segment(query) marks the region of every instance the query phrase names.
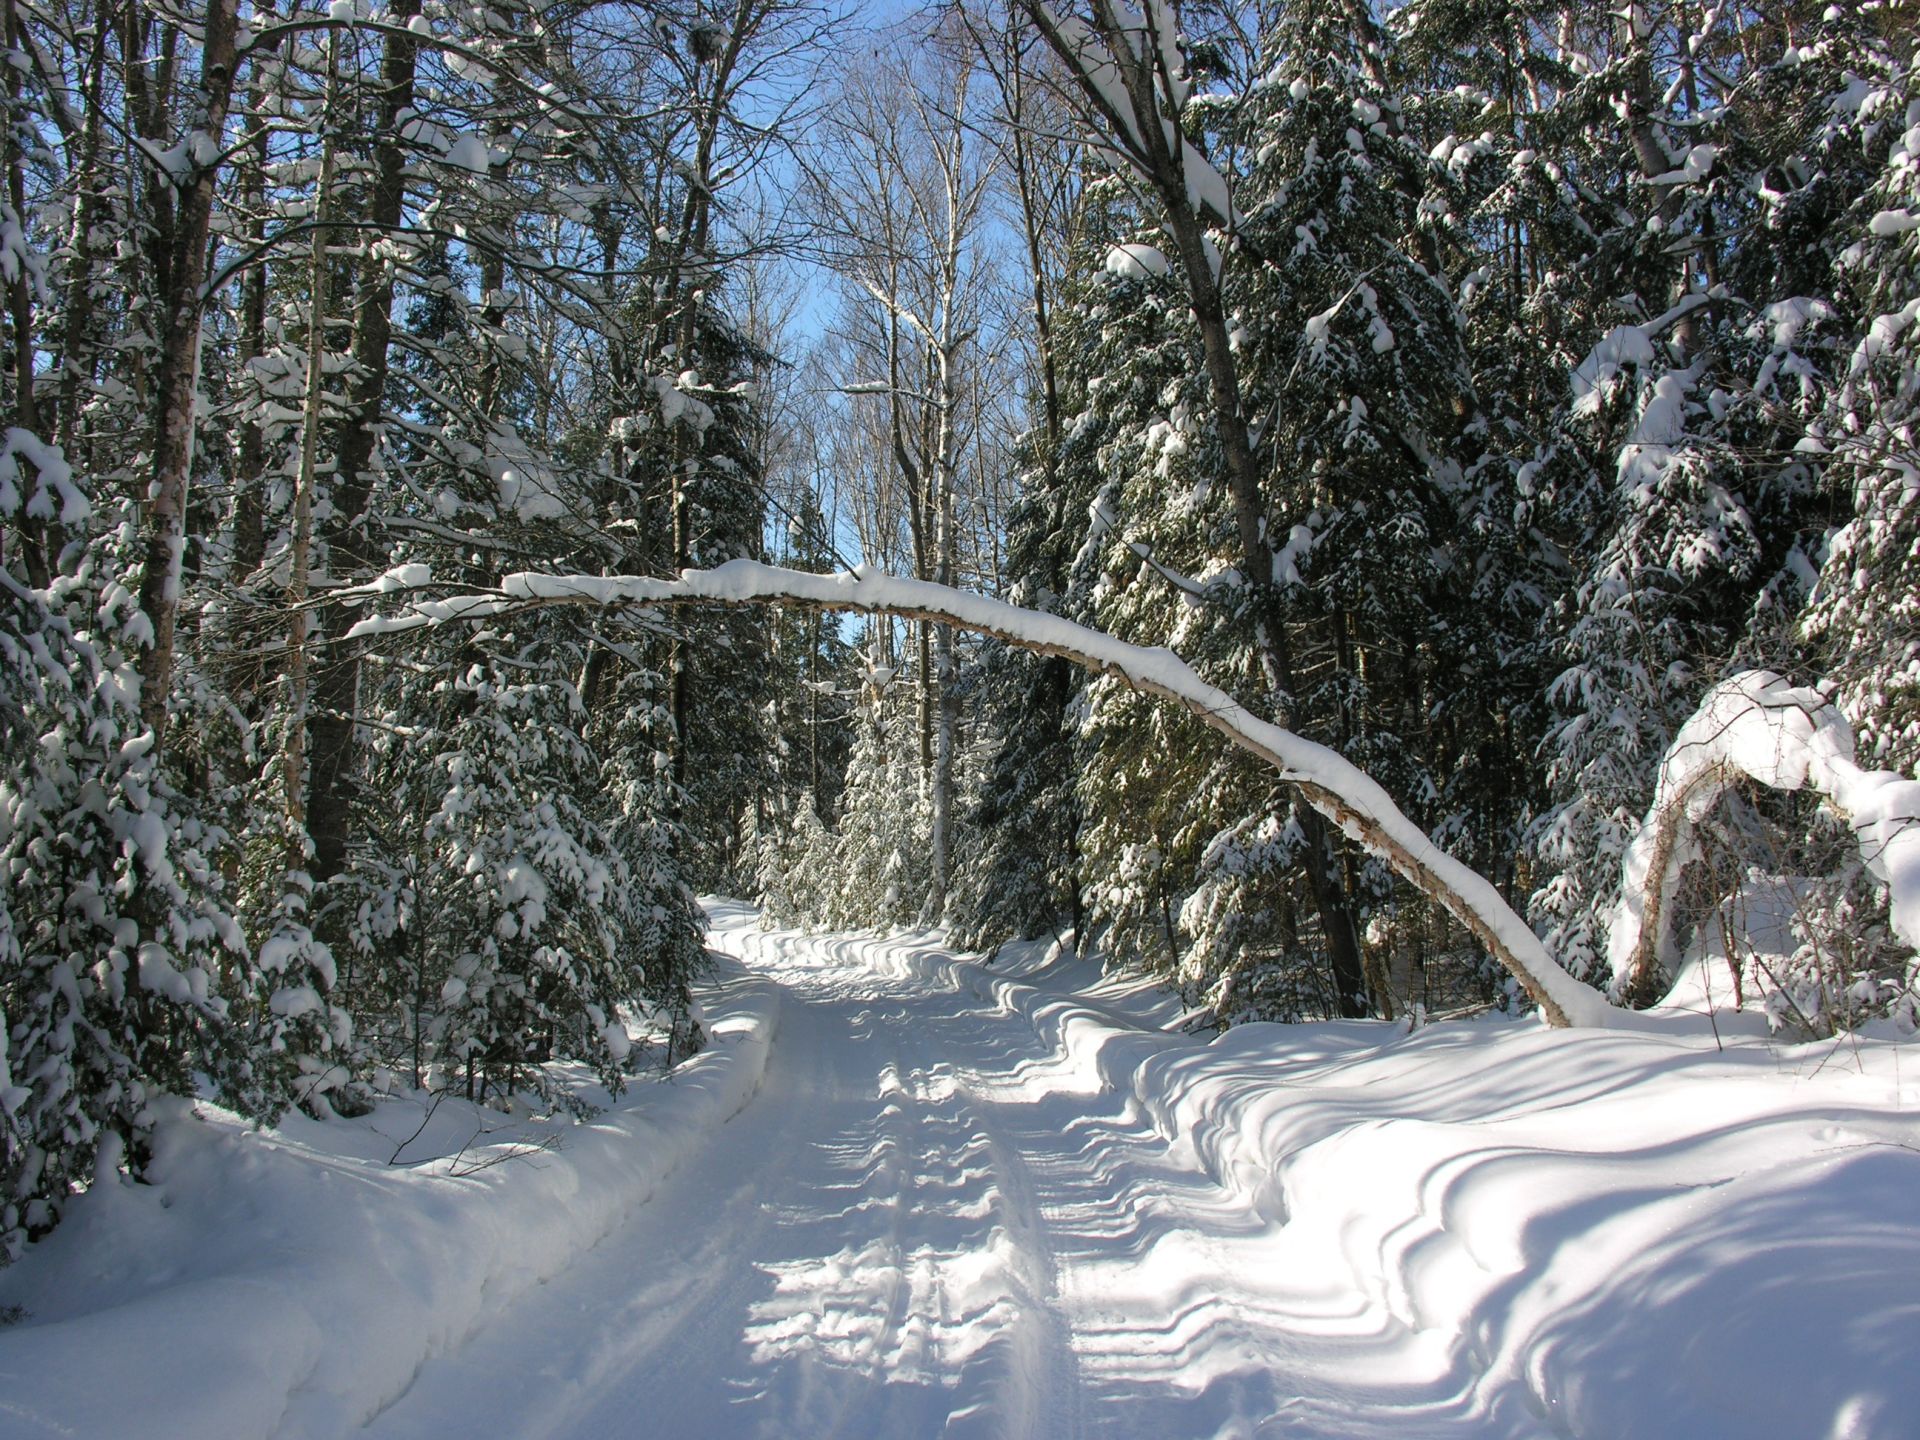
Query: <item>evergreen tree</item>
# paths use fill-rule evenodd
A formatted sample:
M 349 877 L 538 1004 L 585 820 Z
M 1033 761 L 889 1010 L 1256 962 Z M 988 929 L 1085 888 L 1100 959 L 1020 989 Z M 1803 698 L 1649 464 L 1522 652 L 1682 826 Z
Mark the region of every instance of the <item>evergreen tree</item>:
M 965 814 L 950 924 L 958 944 L 989 949 L 1008 939 L 1032 939 L 1062 924 L 1074 932 L 1076 946 L 1086 941 L 1078 859 L 1080 816 L 1076 781 L 1080 764 L 1073 710 L 1081 691 L 1082 678 L 1068 662 L 1039 656 L 989 640 L 968 682 L 988 743 L 974 801 Z M 1065 610 L 1073 537 L 1067 514 L 1073 507 L 1068 471 L 1056 456 L 1051 465 L 1029 465 L 1022 477 L 1026 492 L 1009 515 L 1006 565 L 1014 579 L 1008 598 L 1013 604 L 1054 614 Z M 1046 443 L 1040 436 L 1028 436 L 1027 446 Z
M 770 655 L 773 671 L 778 791 L 763 808 L 762 826 L 776 829 L 788 820 L 800 825 L 803 810 L 812 815 L 814 826 L 837 813 L 853 737 L 853 651 L 843 635 L 841 619 L 822 612 L 792 611 L 777 614 L 771 622 Z M 818 499 L 810 488 L 804 491 L 784 524 L 774 524 L 778 545 L 770 559 L 785 567 L 815 573 L 830 573 L 838 562 Z
M 292 1097 L 292 1074 L 269 1042 L 303 1003 L 273 982 L 282 967 L 268 954 L 257 969 L 229 907 L 219 863 L 229 837 L 169 782 L 138 709 L 134 658 L 144 637 L 143 615 L 118 577 L 135 533 L 129 521 L 90 546 L 53 591 L 32 590 L 0 567 L 0 733 L 13 760 L 0 776 L 0 1021 L 6 1033 L 0 1107 L 0 1255 L 15 1256 L 23 1239 L 51 1227 L 69 1191 L 129 1160 L 141 1164 L 161 1096 L 189 1093 L 195 1070 L 209 1074 L 223 1099 L 245 1114 L 270 1119 Z M 59 452 L 36 450 L 44 485 L 51 487 L 60 467 Z M 69 524 L 82 518 L 71 500 L 61 513 Z
M 1920 128 L 1920 86 L 1915 86 L 1915 47 L 1910 33 L 1903 44 L 1843 45 L 1839 35 L 1805 57 L 1826 90 L 1816 116 L 1824 151 L 1854 144 L 1878 168 L 1845 217 L 1848 243 L 1838 258 L 1841 303 L 1822 314 L 1808 304 L 1773 317 L 1780 328 L 1846 317 L 1853 322 L 1840 332 L 1857 337 L 1824 413 L 1808 426 L 1806 449 L 1827 454 L 1836 513 L 1849 517 L 1831 534 L 1804 626 L 1839 702 L 1859 730 L 1863 760 L 1915 774 L 1920 764 L 1920 553 L 1914 542 L 1920 519 L 1920 325 Z M 1775 367 L 1787 386 L 1794 371 L 1785 363 Z

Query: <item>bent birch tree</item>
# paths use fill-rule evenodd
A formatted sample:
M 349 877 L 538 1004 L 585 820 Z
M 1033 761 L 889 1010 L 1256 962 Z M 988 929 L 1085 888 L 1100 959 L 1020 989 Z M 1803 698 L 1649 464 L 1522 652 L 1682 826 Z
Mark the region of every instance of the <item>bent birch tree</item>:
M 1855 762 L 1853 731 L 1844 716 L 1817 691 L 1794 686 L 1769 671 L 1747 671 L 1714 685 L 1676 736 L 1663 759 L 1653 805 L 1623 859 L 1622 894 L 1609 925 L 1609 952 L 1617 997 L 1632 1006 L 1655 1003 L 1675 962 L 1671 910 L 1683 870 L 1698 855 L 1697 828 L 1727 791 L 1744 779 L 1787 792 L 1811 787 L 1848 822 L 1869 872 L 1889 890 L 1892 927 L 1903 942 L 1920 950 L 1920 782 L 1895 772 L 1865 770 Z
M 506 576 L 495 591 L 414 600 L 398 613 L 369 617 L 352 627 L 350 638 L 457 621 L 477 621 L 529 609 L 552 606 L 645 607 L 693 603 L 752 604 L 885 615 L 958 627 L 990 635 L 1024 650 L 1064 659 L 1182 707 L 1236 745 L 1266 761 L 1311 807 L 1465 926 L 1523 987 L 1551 1025 L 1596 1027 L 1617 1024 L 1629 1014 L 1568 974 L 1489 881 L 1442 849 L 1401 811 L 1381 785 L 1335 751 L 1252 714 L 1168 649 L 1137 646 L 1062 618 L 938 584 L 881 574 L 866 567 L 836 574 L 801 573 L 741 559 L 709 570 L 685 570 L 676 578 L 519 573 Z M 339 599 L 417 590 L 430 582 L 422 566 L 402 566 L 368 586 L 334 594 Z

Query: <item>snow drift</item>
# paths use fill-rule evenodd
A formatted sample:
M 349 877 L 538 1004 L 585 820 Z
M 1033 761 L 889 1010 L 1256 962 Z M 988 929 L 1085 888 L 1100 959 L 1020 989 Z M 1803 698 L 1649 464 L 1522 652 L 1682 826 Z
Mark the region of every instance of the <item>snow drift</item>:
M 1285 1407 L 1232 1434 L 1617 1437 L 1906 1436 L 1920 1407 L 1920 1377 L 1909 1362 L 1920 1328 L 1910 1292 L 1920 1241 L 1909 1198 L 1920 1181 L 1920 1079 L 1897 1043 L 1859 1039 L 1786 1047 L 1749 1035 L 1718 1042 L 1703 1019 L 1655 1012 L 1644 1031 L 1564 1031 L 1523 1023 L 1241 1025 L 1207 1044 L 1168 1031 L 1169 1005 L 1083 962 L 1026 951 L 989 969 L 945 955 L 934 936 L 899 936 L 881 954 L 884 966 L 974 994 L 1031 1025 L 1050 1061 L 1022 1066 L 993 1085 L 999 1100 L 1038 1107 L 1103 1198 L 1104 1254 L 1087 1257 L 1079 1285 L 1105 1324 L 1129 1327 L 1180 1361 L 1168 1374 L 1190 1389 L 1243 1383 L 1257 1365 L 1280 1369 Z M 1224 1316 L 1255 1317 L 1285 1351 L 1251 1356 Z M 1219 1188 L 1170 1205 L 1190 1168 Z

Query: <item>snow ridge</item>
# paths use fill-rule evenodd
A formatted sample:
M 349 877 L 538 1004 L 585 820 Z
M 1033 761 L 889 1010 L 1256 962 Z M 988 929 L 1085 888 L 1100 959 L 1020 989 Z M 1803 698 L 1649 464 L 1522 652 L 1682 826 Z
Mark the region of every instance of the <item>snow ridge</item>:
M 1557 1031 L 1504 1023 L 1243 1025 L 1203 1044 L 1065 986 L 1087 984 L 1058 953 L 984 966 L 943 952 L 936 934 L 898 934 L 871 949 L 875 965 L 972 994 L 1031 1024 L 1049 1060 L 1010 1071 L 1001 1099 L 1087 1118 L 1067 1135 L 1078 1165 L 1123 1177 L 1096 1137 L 1142 1128 L 1177 1171 L 1198 1170 L 1220 1188 L 1163 1223 L 1120 1233 L 1112 1257 L 1081 1256 L 1080 1295 L 1102 1319 L 1124 1304 L 1146 1307 L 1135 1323 L 1173 1345 L 1194 1291 L 1212 1291 L 1271 1348 L 1253 1353 L 1223 1318 L 1182 1339 L 1177 1384 L 1228 1388 L 1239 1365 L 1278 1378 L 1289 1433 L 1514 1436 L 1901 1435 L 1920 1388 L 1904 1358 L 1913 1335 L 1903 1265 L 1920 1258 L 1903 1191 L 1920 1180 L 1913 1083 L 1902 1078 L 1898 1045 L 1856 1039 L 1843 1066 L 1826 1044 L 1791 1048 L 1743 1037 L 1719 1046 L 1702 1023 L 1658 1033 Z M 1105 1201 L 1113 1212 L 1162 1205 L 1163 1186 L 1130 1193 L 1122 1182 Z

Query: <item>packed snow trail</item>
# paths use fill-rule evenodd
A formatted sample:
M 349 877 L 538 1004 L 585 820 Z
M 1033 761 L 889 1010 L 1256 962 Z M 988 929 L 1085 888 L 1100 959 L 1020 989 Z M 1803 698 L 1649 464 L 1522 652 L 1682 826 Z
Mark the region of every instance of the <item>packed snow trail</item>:
M 932 937 L 806 936 L 757 930 L 751 910 L 716 906 L 713 943 L 784 994 L 761 1093 L 594 1250 L 422 1371 L 367 1429 L 389 1439 L 471 1433 L 540 1437 L 1175 1437 L 1901 1436 L 1920 1399 L 1910 1360 L 1920 1329 L 1905 1277 L 1920 1272 L 1920 1232 L 1910 1212 L 1920 1167 L 1914 1084 L 1862 1064 L 1750 1042 L 1719 1051 L 1701 1026 L 1667 1035 L 1574 1036 L 1529 1025 L 1437 1027 L 1410 1037 L 1390 1025 L 1247 1026 L 1209 1045 L 1141 1023 L 1140 989 L 1087 989 L 1093 971 L 1070 961 L 1014 979 L 951 956 Z
M 1052 1262 L 1020 1161 L 991 1105 L 975 1100 L 949 1055 L 994 1063 L 992 1026 L 965 1031 L 969 1008 L 953 995 L 868 970 L 846 940 L 787 948 L 773 974 L 787 989 L 773 1053 L 758 1097 L 621 1229 L 454 1355 L 427 1365 L 407 1394 L 370 1425 L 374 1436 L 594 1436 L 645 1433 L 680 1436 L 993 1436 L 1074 1433 L 1072 1355 L 1054 1307 Z
M 603 1107 L 584 1123 L 394 1088 L 368 1116 L 322 1123 L 293 1113 L 261 1131 L 213 1105 L 175 1105 L 159 1125 L 151 1184 L 103 1174 L 53 1234 L 0 1274 L 0 1440 L 407 1437 L 993 1437 L 1290 1437 L 1317 1440 L 1650 1440 L 1913 1440 L 1919 1413 L 1920 1074 L 1911 1043 L 1861 1036 L 1796 1047 L 1768 1039 L 1755 1015 L 1654 1013 L 1639 1032 L 1577 1032 L 1523 1022 L 1244 1024 L 1209 1042 L 1179 1033 L 1169 997 L 1039 946 L 1011 948 L 994 967 L 953 956 L 932 936 L 809 936 L 761 929 L 747 907 L 714 903 L 708 1049 L 614 1099 L 562 1064 L 554 1078 Z M 1707 957 L 1675 993 L 1725 996 L 1724 962 Z
M 757 935 L 747 911 L 717 910 L 714 943 L 751 956 L 755 970 L 785 987 L 778 1032 L 760 1094 L 614 1235 L 452 1355 L 427 1364 L 406 1394 L 372 1421 L 368 1434 L 393 1439 L 463 1433 L 559 1437 L 655 1434 L 689 1437 L 1207 1435 L 1240 1433 L 1281 1407 L 1258 1319 L 1203 1293 L 1228 1271 L 1200 1238 L 1146 1330 L 1125 1325 L 1073 1280 L 1063 1296 L 1057 1244 L 1072 1262 L 1131 1269 L 1161 1226 L 1147 1211 L 1166 1203 L 1207 1231 L 1263 1226 L 1204 1177 L 1164 1163 L 1164 1141 L 1115 1097 L 1100 1102 L 1074 1083 L 1040 1107 L 1016 1099 L 1021 1072 L 1061 1065 L 1058 1044 L 978 993 L 929 980 L 961 973 L 946 953 L 923 941 Z M 1144 1151 L 1131 1173 L 1086 1163 L 1091 1151 L 1113 1156 L 1129 1140 Z M 1082 1360 L 1068 1315 L 1088 1324 Z

